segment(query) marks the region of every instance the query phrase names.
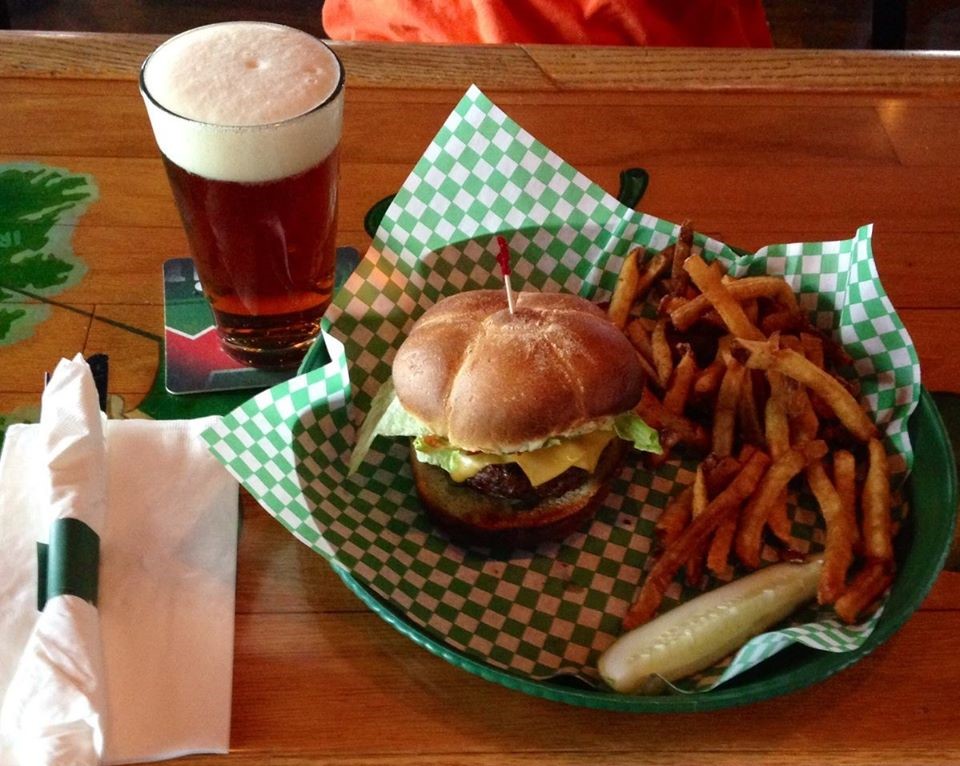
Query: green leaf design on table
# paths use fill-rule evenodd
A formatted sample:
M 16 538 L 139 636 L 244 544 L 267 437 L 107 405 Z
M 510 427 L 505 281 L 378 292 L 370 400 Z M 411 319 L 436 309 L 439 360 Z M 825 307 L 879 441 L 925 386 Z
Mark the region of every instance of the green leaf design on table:
M 11 334 L 13 325 L 16 321 L 26 315 L 26 310 L 22 309 L 5 309 L 0 309 L 0 339 L 4 338 Z
M 100 195 L 92 176 L 34 163 L 0 163 L 0 347 L 31 336 L 37 325 L 50 315 L 44 299 L 58 294 L 79 282 L 87 268 L 73 252 L 72 239 L 75 222 Z

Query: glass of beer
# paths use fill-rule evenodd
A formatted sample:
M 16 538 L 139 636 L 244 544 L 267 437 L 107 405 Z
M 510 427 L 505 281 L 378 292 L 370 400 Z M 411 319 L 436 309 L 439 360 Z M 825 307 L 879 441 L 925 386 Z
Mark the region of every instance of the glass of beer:
M 271 23 L 229 22 L 192 29 L 166 41 L 143 62 L 139 86 L 187 235 L 200 283 L 212 307 L 222 346 L 232 357 L 255 367 L 280 368 L 296 366 L 318 333 L 322 314 L 330 301 L 334 280 L 339 144 L 341 135 L 344 73 L 338 58 L 323 42 L 299 30 Z

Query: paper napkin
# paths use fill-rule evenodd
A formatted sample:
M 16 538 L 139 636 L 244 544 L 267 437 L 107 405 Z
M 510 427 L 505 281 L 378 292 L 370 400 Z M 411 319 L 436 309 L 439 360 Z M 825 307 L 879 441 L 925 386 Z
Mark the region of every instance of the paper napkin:
M 0 623 L 0 696 L 0 763 L 51 764 L 121 763 L 163 759 L 196 752 L 225 752 L 229 748 L 237 526 L 237 484 L 209 455 L 199 435 L 211 421 L 101 421 L 87 365 L 79 358 L 59 364 L 45 391 L 40 425 L 11 426 L 0 461 L 0 526 L 5 544 L 0 548 L 0 597 L 5 605 Z M 36 540 L 46 540 L 53 514 L 84 520 L 99 537 L 99 583 L 94 593 L 51 595 L 42 612 L 38 612 Z M 67 590 L 78 581 L 89 580 L 89 568 L 66 577 Z
M 46 602 L 33 627 L 10 682 L 0 721 L 3 731 L 12 733 L 17 757 L 23 764 L 96 763 L 103 748 L 103 668 L 95 586 L 82 587 L 79 577 L 89 577 L 97 561 L 69 562 L 67 549 L 53 545 L 65 519 L 80 523 L 88 534 L 100 535 L 106 508 L 106 449 L 103 424 L 95 384 L 86 363 L 80 358 L 59 364 L 44 393 L 38 434 L 32 459 L 24 467 L 20 480 L 29 480 L 32 491 L 27 498 L 41 509 L 39 538 L 50 543 L 50 560 L 62 557 L 64 578 L 53 587 L 57 595 Z

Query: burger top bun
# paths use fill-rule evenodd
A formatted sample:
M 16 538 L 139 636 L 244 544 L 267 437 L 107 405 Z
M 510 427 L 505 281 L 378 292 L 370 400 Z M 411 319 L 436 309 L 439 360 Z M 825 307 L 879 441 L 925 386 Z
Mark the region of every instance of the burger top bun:
M 405 409 L 454 446 L 467 451 L 497 453 L 518 452 L 537 447 L 548 438 L 574 432 L 590 420 L 632 409 L 642 394 L 643 374 L 631 343 L 599 307 L 571 294 L 520 292 L 515 297 L 515 315 L 510 315 L 503 290 L 480 290 L 461 293 L 441 300 L 422 315 L 397 353 L 393 365 L 393 379 L 398 400 Z

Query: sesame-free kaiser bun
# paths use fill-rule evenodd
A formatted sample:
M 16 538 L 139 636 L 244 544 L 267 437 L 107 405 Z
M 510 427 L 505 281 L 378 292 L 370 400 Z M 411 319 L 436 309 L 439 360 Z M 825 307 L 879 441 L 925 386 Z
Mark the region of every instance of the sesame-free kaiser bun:
M 392 379 L 402 407 L 455 446 L 467 451 L 504 453 L 528 450 L 549 438 L 566 434 L 593 420 L 631 410 L 642 394 L 643 373 L 631 343 L 598 306 L 571 294 L 520 292 L 515 297 L 515 315 L 510 315 L 503 291 L 481 290 L 461 293 L 440 301 L 422 315 L 395 356 Z
M 632 345 L 600 308 L 572 294 L 518 292 L 512 316 L 503 291 L 482 290 L 461 293 L 440 301 L 422 315 L 396 354 L 393 364 L 393 384 L 398 402 L 422 427 L 412 450 L 413 472 L 421 502 L 432 518 L 455 539 L 470 544 L 527 546 L 568 535 L 592 514 L 624 452 L 620 436 L 639 420 L 631 411 L 643 392 L 643 374 Z

